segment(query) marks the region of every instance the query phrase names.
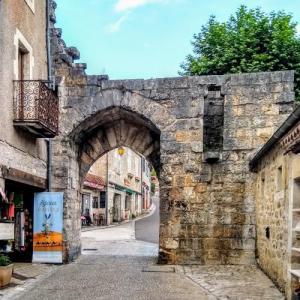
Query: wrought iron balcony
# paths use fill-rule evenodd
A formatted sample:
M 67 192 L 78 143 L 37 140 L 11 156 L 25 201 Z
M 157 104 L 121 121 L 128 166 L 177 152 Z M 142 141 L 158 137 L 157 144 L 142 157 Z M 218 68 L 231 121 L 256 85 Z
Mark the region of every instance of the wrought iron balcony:
M 47 86 L 45 81 L 37 80 L 24 80 L 20 81 L 14 81 L 14 125 L 30 131 L 37 137 L 43 137 L 52 138 L 58 134 L 59 103 L 58 98 L 55 92 Z

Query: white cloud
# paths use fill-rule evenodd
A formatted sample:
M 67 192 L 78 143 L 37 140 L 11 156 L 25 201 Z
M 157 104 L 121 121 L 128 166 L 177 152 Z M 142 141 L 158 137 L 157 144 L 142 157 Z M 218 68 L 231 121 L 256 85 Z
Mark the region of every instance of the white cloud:
M 115 10 L 119 12 L 126 11 L 141 6 L 151 3 L 156 3 L 165 2 L 165 0 L 118 0 L 118 1 L 115 6 Z
M 123 23 L 127 20 L 128 16 L 127 15 L 123 15 L 125 16 L 122 16 L 115 22 L 107 26 L 107 31 L 110 33 L 114 33 L 119 31 Z

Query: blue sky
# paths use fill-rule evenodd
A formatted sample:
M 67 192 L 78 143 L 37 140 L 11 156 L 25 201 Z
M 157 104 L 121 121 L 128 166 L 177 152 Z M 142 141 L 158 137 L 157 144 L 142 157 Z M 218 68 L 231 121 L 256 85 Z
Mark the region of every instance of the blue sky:
M 88 64 L 87 74 L 107 74 L 112 79 L 118 79 L 170 77 L 177 76 L 180 66 L 186 55 L 192 52 L 192 48 L 190 42 L 194 33 L 198 33 L 202 25 L 206 23 L 211 14 L 215 14 L 218 20 L 225 21 L 241 4 L 245 4 L 249 7 L 262 7 L 266 12 L 283 9 L 293 14 L 295 21 L 300 21 L 300 0 L 204 0 L 56 0 L 58 5 L 56 13 L 58 22 L 57 27 L 63 28 L 63 37 L 68 46 L 76 46 L 81 52 L 81 61 Z

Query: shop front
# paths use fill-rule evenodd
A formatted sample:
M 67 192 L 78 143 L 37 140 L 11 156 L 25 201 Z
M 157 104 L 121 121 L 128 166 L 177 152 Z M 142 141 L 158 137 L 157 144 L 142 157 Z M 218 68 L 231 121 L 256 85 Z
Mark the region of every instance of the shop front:
M 34 194 L 38 192 L 43 192 L 46 188 L 46 180 L 14 169 L 2 169 L 2 173 L 4 178 L 5 186 L 4 188 L 0 188 L 0 252 L 8 253 L 14 261 L 32 261 L 33 245 Z

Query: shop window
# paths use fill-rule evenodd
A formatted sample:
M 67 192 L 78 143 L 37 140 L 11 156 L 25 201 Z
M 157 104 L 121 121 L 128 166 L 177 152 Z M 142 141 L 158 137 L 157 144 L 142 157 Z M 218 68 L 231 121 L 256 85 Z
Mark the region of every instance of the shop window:
M 14 221 L 14 216 L 15 218 L 14 211 L 14 198 L 16 198 L 14 194 L 12 192 L 5 194 L 4 191 L 0 197 L 0 222 L 10 221 Z
M 93 197 L 93 208 L 97 209 L 98 207 L 99 209 L 99 198 L 97 197 Z
M 90 204 L 90 194 L 82 194 L 82 213 L 83 215 L 88 214 L 89 214 Z
M 283 188 L 283 180 L 282 176 L 283 174 L 282 170 L 282 166 L 281 166 L 277 168 L 277 176 L 276 178 L 277 182 L 276 187 L 277 191 L 281 191 Z
M 106 192 L 100 192 L 100 208 L 105 208 L 106 206 Z

